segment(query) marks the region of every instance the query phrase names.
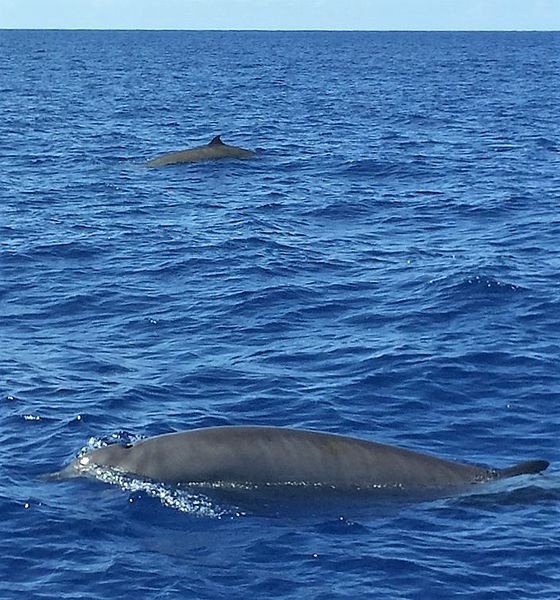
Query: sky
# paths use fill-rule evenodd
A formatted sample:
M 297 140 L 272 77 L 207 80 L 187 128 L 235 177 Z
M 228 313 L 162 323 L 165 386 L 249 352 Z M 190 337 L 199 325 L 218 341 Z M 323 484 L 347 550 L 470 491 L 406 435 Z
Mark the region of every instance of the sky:
M 317 29 L 330 30 L 560 30 L 560 0 L 0 0 L 0 28 L 111 29 L 249 29 L 282 30 Z

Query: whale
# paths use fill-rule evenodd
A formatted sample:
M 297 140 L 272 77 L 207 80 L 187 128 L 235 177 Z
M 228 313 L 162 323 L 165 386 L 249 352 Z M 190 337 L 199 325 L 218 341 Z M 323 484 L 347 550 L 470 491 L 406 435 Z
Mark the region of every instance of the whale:
M 176 485 L 252 489 L 294 487 L 333 489 L 349 492 L 354 490 L 420 492 L 424 490 L 454 490 L 506 478 L 539 473 L 550 465 L 546 460 L 529 460 L 502 469 L 448 460 L 409 449 L 332 433 L 270 426 L 221 426 L 164 434 L 130 443 L 115 443 L 86 452 L 73 460 L 62 470 L 48 477 L 57 480 L 78 477 L 91 477 L 101 479 L 100 475 L 108 469 L 124 475 Z
M 184 150 L 168 153 L 147 161 L 145 167 L 158 167 L 182 163 L 187 163 L 198 162 L 222 159 L 246 159 L 255 157 L 256 153 L 253 151 L 226 144 L 221 140 L 221 135 L 216 135 L 208 144 Z

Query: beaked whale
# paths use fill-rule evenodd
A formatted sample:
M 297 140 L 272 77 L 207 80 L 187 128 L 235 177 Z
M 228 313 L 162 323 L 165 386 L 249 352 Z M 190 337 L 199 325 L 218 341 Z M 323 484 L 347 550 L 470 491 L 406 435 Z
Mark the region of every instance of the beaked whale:
M 256 153 L 253 151 L 234 146 L 228 145 L 222 142 L 220 135 L 217 135 L 206 145 L 162 155 L 146 162 L 144 166 L 151 167 L 156 167 L 182 163 L 207 161 L 228 158 L 232 158 L 243 159 L 255 157 Z
M 84 476 L 96 477 L 104 467 L 121 473 L 166 483 L 218 487 L 248 486 L 255 488 L 270 486 L 287 486 L 322 487 L 346 491 L 359 490 L 414 491 L 462 489 L 475 484 L 526 474 L 538 473 L 548 468 L 548 461 L 532 460 L 503 469 L 491 468 L 446 460 L 407 449 L 340 435 L 314 431 L 262 426 L 226 426 L 205 428 L 147 438 L 131 444 L 111 444 L 76 457 L 64 470 L 47 477 L 53 480 Z

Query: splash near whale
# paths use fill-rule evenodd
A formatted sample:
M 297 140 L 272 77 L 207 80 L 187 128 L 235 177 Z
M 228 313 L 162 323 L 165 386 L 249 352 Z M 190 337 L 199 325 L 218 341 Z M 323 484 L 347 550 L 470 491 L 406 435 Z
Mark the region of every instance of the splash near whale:
M 98 478 L 104 469 L 111 469 L 123 474 L 175 485 L 189 485 L 230 488 L 301 487 L 338 489 L 342 491 L 375 490 L 419 492 L 429 490 L 458 490 L 473 485 L 520 475 L 538 473 L 548 468 L 548 461 L 532 460 L 502 469 L 446 460 L 411 450 L 360 439 L 322 432 L 275 427 L 245 426 L 228 426 L 198 429 L 148 438 L 131 444 L 112 444 L 78 456 L 63 470 L 50 476 L 51 480 L 85 476 Z
M 254 151 L 226 144 L 221 140 L 221 136 L 217 134 L 208 144 L 190 149 L 165 154 L 150 160 L 145 163 L 145 167 L 159 167 L 176 164 L 209 161 L 223 159 L 245 159 L 257 157 Z

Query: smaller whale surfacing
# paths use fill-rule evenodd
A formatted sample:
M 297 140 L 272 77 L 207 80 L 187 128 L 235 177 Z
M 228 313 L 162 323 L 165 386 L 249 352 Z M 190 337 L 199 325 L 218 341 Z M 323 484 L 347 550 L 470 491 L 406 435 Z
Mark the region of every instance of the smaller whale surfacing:
M 257 154 L 253 151 L 226 144 L 221 140 L 221 136 L 217 135 L 206 145 L 162 155 L 146 162 L 145 167 L 159 167 L 169 165 L 184 163 L 200 162 L 223 159 L 242 159 L 253 158 Z

